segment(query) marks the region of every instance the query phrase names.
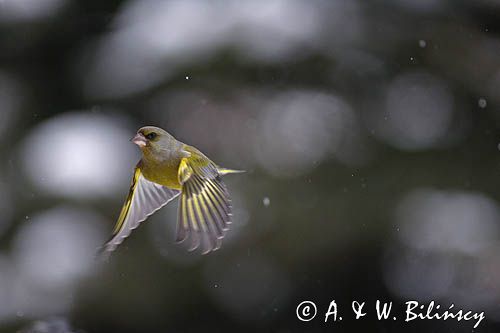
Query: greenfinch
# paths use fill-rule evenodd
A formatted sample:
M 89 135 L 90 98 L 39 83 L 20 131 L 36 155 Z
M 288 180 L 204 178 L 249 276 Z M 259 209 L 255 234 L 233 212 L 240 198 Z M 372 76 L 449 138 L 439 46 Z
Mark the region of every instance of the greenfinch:
M 203 255 L 219 248 L 222 240 L 231 223 L 231 199 L 225 184 L 221 181 L 221 176 L 231 173 L 238 173 L 243 171 L 222 168 L 213 162 L 196 148 L 183 143 L 177 140 L 163 129 L 151 126 L 147 126 L 139 129 L 132 141 L 142 150 L 142 157 L 136 166 L 129 192 L 109 241 L 105 243 L 100 251 L 109 253 L 116 249 L 142 221 L 159 209 L 180 195 L 176 235 L 176 242 L 188 241 L 190 252 L 200 247 Z

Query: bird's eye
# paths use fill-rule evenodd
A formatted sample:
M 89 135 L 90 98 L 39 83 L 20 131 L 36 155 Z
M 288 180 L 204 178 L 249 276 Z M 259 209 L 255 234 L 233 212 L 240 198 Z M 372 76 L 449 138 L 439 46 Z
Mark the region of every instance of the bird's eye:
M 148 134 L 147 133 L 146 138 L 149 140 L 153 140 L 157 137 L 157 133 L 153 132 L 152 132 Z

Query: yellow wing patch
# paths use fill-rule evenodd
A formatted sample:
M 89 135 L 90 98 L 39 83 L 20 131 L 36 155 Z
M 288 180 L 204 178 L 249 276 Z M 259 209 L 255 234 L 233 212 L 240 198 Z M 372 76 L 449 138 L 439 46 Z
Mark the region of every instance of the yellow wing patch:
M 141 176 L 141 171 L 139 167 L 136 167 L 134 173 L 129 191 L 125 202 L 122 208 L 118 219 L 113 230 L 111 237 L 112 238 L 119 232 L 122 227 L 126 217 L 127 216 L 130 209 L 135 190 L 139 179 L 140 174 Z

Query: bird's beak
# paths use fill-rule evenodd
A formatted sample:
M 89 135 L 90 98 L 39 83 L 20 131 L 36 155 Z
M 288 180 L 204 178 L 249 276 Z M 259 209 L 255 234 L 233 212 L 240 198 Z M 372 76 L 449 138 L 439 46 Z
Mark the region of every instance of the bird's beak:
M 146 146 L 147 144 L 147 140 L 142 133 L 138 133 L 131 139 L 131 143 L 132 142 L 141 148 Z

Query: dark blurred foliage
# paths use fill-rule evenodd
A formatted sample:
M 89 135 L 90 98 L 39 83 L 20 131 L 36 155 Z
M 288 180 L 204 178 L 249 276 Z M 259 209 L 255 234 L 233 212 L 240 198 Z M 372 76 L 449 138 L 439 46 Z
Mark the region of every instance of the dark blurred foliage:
M 500 193 L 496 180 L 499 175 L 500 2 L 492 0 L 462 1 L 430 0 L 345 1 L 150 1 L 0 0 L 0 147 L 5 161 L 0 168 L 0 233 L 0 332 L 192 332 L 196 331 L 289 332 L 343 331 L 410 332 L 498 332 L 500 289 Z M 223 166 L 248 170 L 246 174 L 225 177 L 234 199 L 235 221 L 220 251 L 204 256 L 189 252 L 173 242 L 177 203 L 169 204 L 137 229 L 106 263 L 94 259 L 94 252 L 111 230 L 129 185 L 131 172 L 140 155 L 128 140 L 143 125 L 159 125 L 186 143 L 194 145 Z M 391 301 L 401 311 L 406 300 L 430 301 L 486 312 L 487 320 L 474 331 L 472 322 L 440 321 L 376 321 L 373 309 L 366 318 L 355 321 L 349 308 L 352 300 L 366 301 L 372 310 L 376 300 Z M 318 316 L 308 323 L 296 319 L 296 306 L 305 299 L 318 304 Z M 333 299 L 345 314 L 342 323 L 324 322 L 324 313 Z

